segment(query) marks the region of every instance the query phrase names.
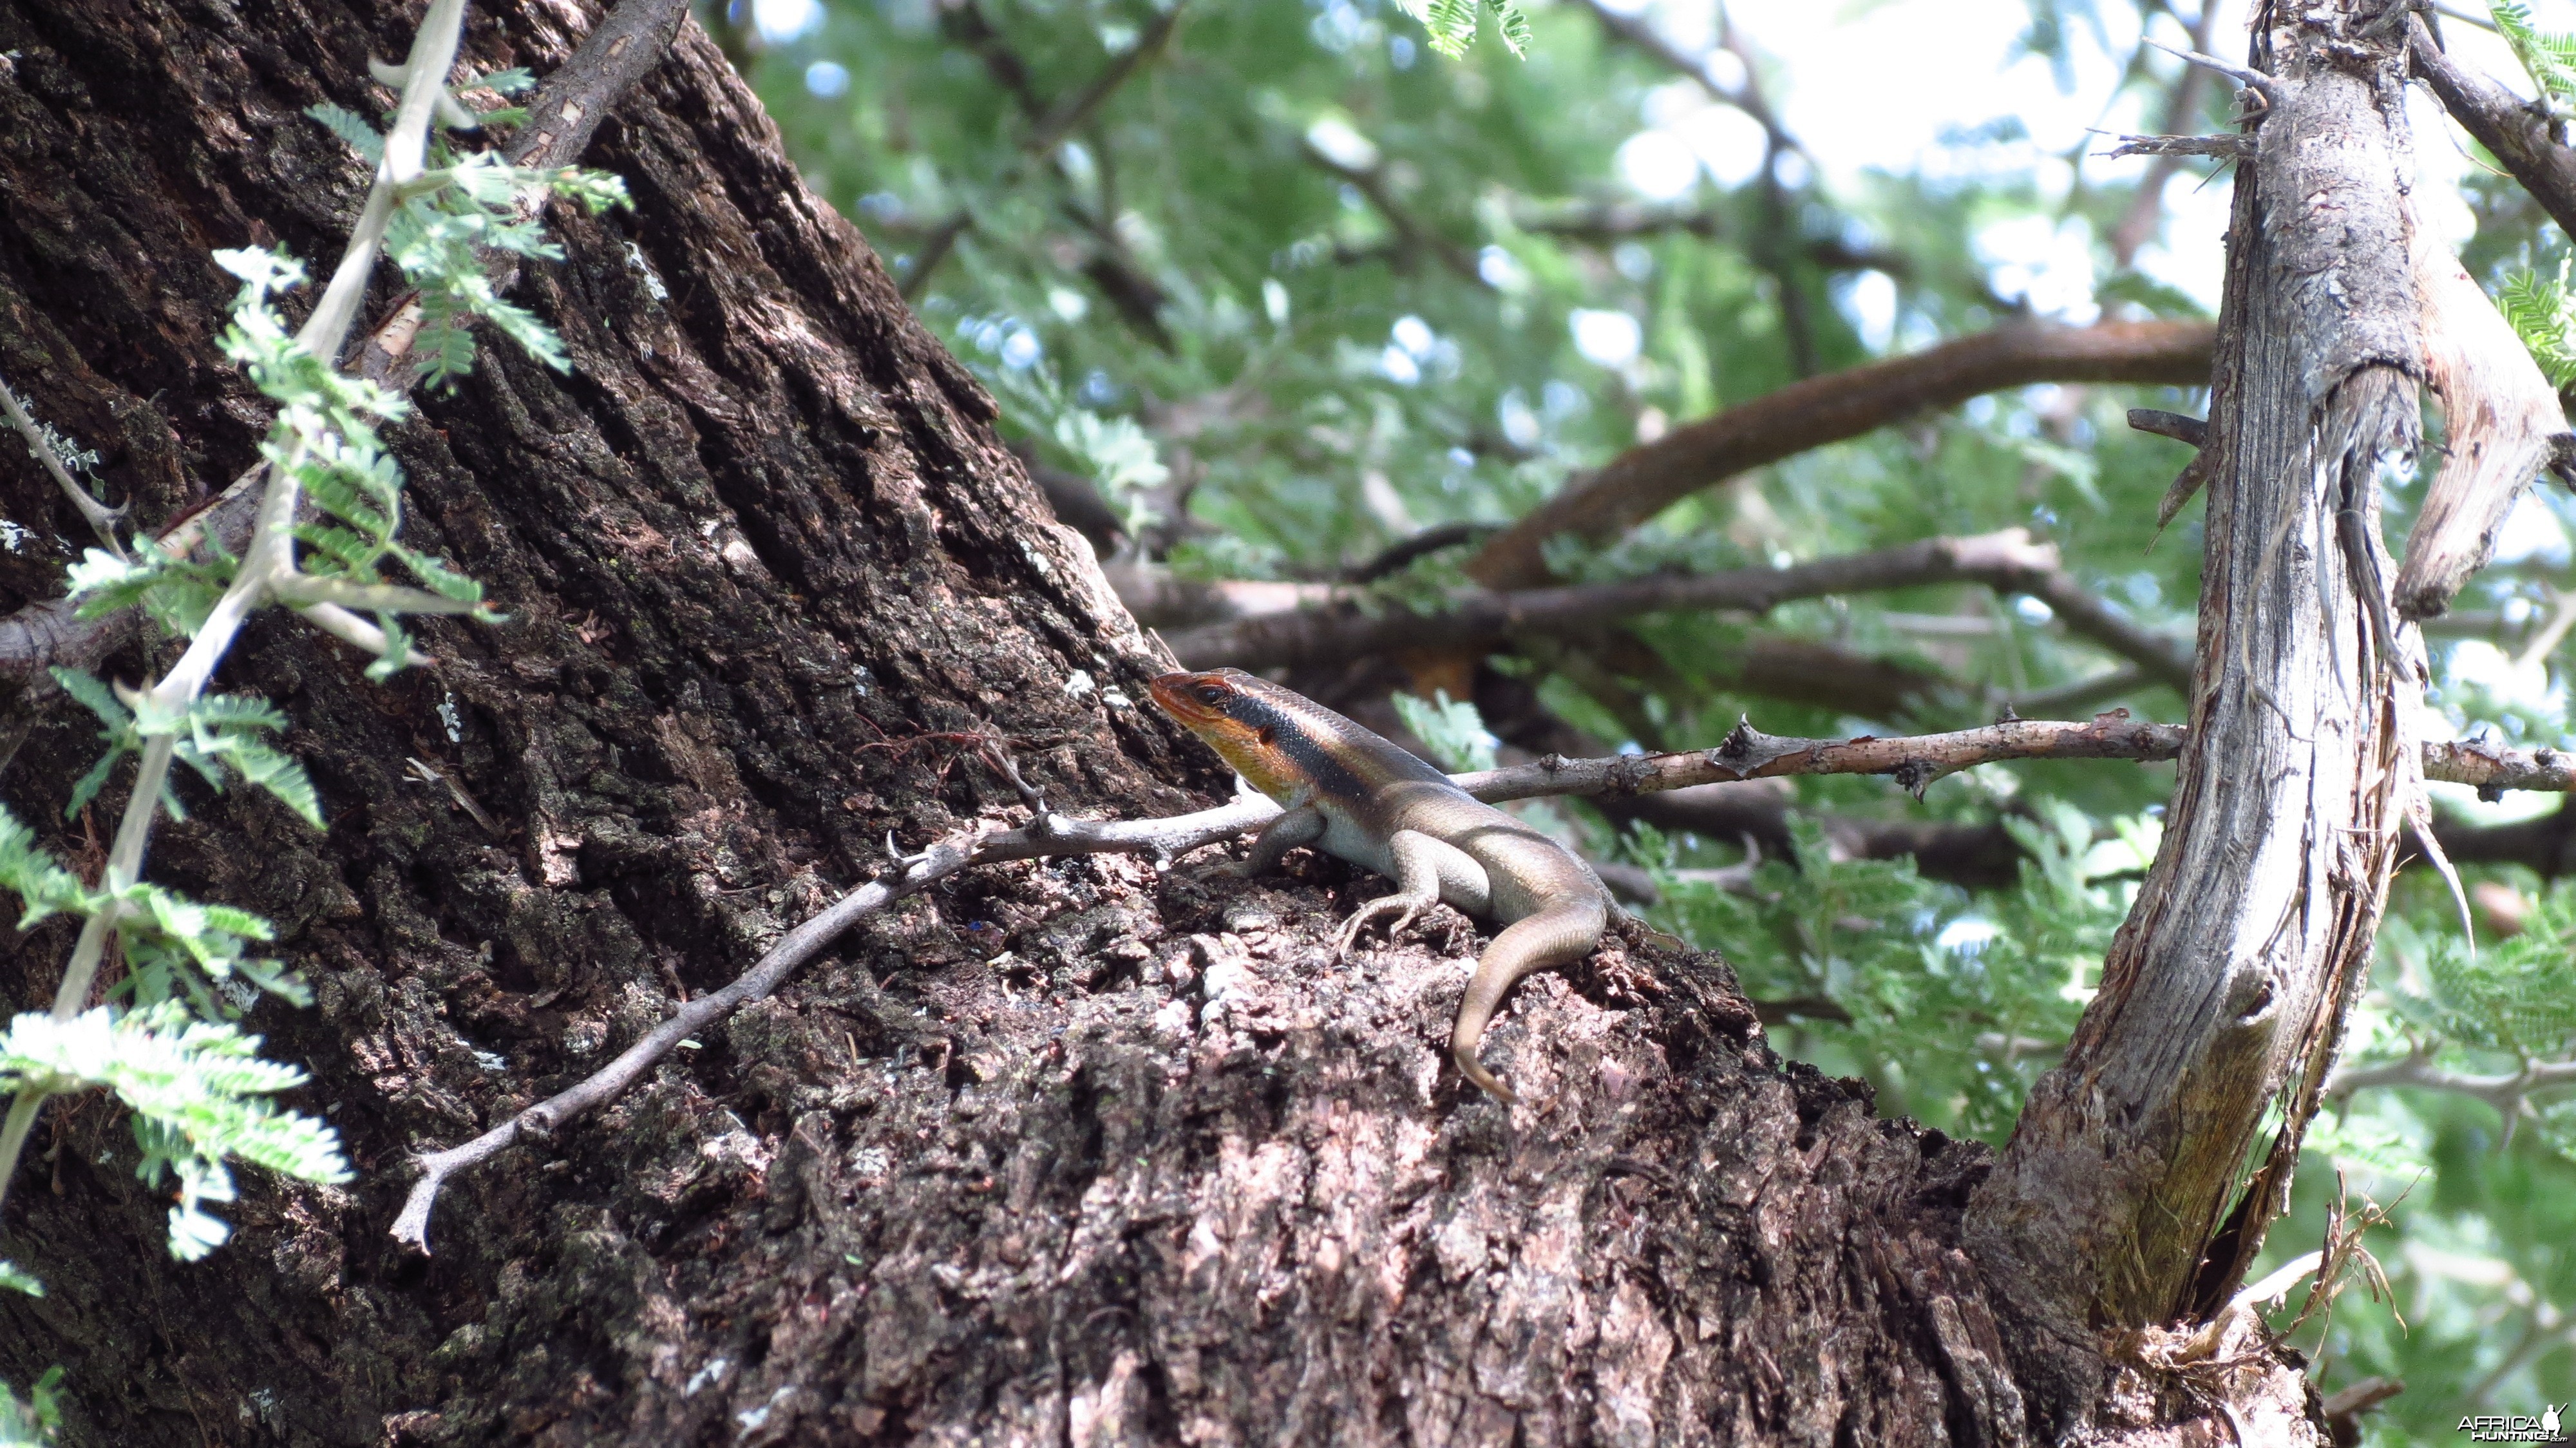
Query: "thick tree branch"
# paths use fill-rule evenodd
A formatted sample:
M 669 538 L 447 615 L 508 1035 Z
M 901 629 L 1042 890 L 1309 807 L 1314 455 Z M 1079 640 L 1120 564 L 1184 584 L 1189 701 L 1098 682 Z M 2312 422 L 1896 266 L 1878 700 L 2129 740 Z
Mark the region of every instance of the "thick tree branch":
M 2455 256 L 2421 227 L 2413 237 L 2412 252 L 2423 333 L 2426 380 L 2440 399 L 2445 420 L 2444 456 L 2409 532 L 2402 566 L 2391 597 L 2399 616 L 2416 620 L 2441 614 L 2468 577 L 2490 559 L 2505 516 L 2533 478 L 2565 456 L 2572 439 L 2557 392 L 2509 323 Z
M 1564 532 L 1597 539 L 1632 527 L 1691 493 L 1739 473 L 1988 392 L 2043 382 L 2128 382 L 2186 386 L 2207 384 L 2214 327 L 2204 322 L 2155 321 L 2068 328 L 2017 324 L 1943 344 L 1923 352 L 1807 379 L 1631 449 L 1568 488 L 1484 545 L 1468 571 L 1489 588 L 1527 588 L 1551 578 L 1541 550 L 1548 539 Z
M 1161 585 L 1170 592 L 1130 599 L 1140 618 L 1171 618 L 1179 607 L 1228 608 L 1237 616 L 1173 632 L 1167 641 L 1191 667 L 1235 666 L 1254 669 L 1305 664 L 1396 648 L 1473 648 L 1516 635 L 1563 635 L 1648 612 L 1721 609 L 1759 615 L 1786 602 L 1829 595 L 1965 582 L 2042 599 L 2075 632 L 2136 663 L 2151 677 L 2181 690 L 2189 686 L 2190 664 L 2180 645 L 2126 620 L 2059 567 L 2056 551 L 2017 528 L 1969 538 L 1943 538 L 1779 568 L 1751 568 L 1612 584 L 1455 593 L 1440 613 L 1369 612 L 1361 596 L 1321 585 L 1267 584 Z
M 2426 80 L 2452 117 L 2495 156 L 2568 234 L 2576 236 L 2576 151 L 2551 138 L 2545 116 L 2488 77 L 2457 63 L 2447 55 L 2419 15 L 2407 16 L 2410 55 L 2417 73 Z

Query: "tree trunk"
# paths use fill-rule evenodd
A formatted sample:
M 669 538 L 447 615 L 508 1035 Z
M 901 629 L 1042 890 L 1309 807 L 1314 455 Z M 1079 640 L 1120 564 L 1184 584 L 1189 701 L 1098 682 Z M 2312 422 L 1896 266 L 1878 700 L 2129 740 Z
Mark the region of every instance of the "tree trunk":
M 426 628 L 438 664 L 377 686 L 343 647 L 274 618 L 250 631 L 222 682 L 282 704 L 331 822 L 312 833 L 262 797 L 205 795 L 160 835 L 154 877 L 270 915 L 319 1004 L 257 1011 L 273 1054 L 306 1064 L 361 1173 L 346 1190 L 249 1182 L 232 1242 L 202 1266 L 174 1266 L 117 1112 L 95 1100 L 48 1114 L 5 1222 L 7 1252 L 50 1284 L 40 1301 L 0 1294 L 0 1371 L 17 1384 L 65 1364 L 75 1443 L 1494 1442 L 2020 1443 L 2026 1420 L 1993 1301 L 1960 1244 L 1988 1152 L 1873 1116 L 1865 1088 L 1778 1063 L 1727 970 L 1712 958 L 1598 959 L 1525 984 L 1487 1049 L 1535 1101 L 1512 1114 L 1456 1082 L 1444 1050 L 1472 939 L 1335 959 L 1330 925 L 1375 886 L 1321 861 L 1299 878 L 1243 887 L 1110 856 L 983 869 L 883 916 L 602 1111 L 449 1185 L 424 1260 L 387 1234 L 417 1151 L 453 1144 L 579 1078 L 886 859 L 1017 798 L 964 755 L 962 736 L 991 726 L 1060 809 L 1165 814 L 1227 787 L 1210 759 L 1137 705 L 1164 664 L 990 432 L 991 402 L 913 319 L 854 230 L 802 188 L 756 102 L 692 23 L 584 158 L 627 178 L 632 214 L 555 217 L 568 259 L 529 267 L 516 294 L 560 330 L 577 365 L 560 377 L 502 346 L 389 439 L 412 479 L 410 539 L 490 583 L 508 624 Z M 363 61 L 405 49 L 406 10 L 299 0 L 249 6 L 0 2 L 0 370 L 43 417 L 101 450 L 108 493 L 156 524 L 246 467 L 266 417 L 212 345 L 233 287 L 207 250 L 280 239 L 307 260 L 334 254 L 363 187 L 362 166 L 301 109 L 382 107 Z M 61 811 L 95 749 L 90 722 L 31 693 L 0 796 L 93 869 L 100 818 Z M 77 522 L 33 467 L 0 452 L 0 501 L 40 542 L 0 556 L 0 607 L 54 598 Z M 477 10 L 465 50 L 475 68 L 559 65 L 594 17 L 522 0 Z M 21 1003 L 48 997 L 71 938 L 59 921 L 16 939 L 3 980 Z M 2289 571 L 2257 578 L 2272 609 L 2300 606 Z M 2271 1409 L 2302 1411 L 2291 1375 Z
M 488 581 L 514 621 L 487 632 L 431 625 L 439 665 L 374 686 L 341 647 L 277 621 L 251 633 L 225 681 L 283 703 L 332 821 L 316 835 L 257 797 L 205 798 L 162 834 L 155 876 L 272 915 L 320 1005 L 256 1015 L 277 1053 L 307 1063 L 363 1174 L 347 1191 L 256 1184 L 214 1260 L 173 1266 L 116 1113 L 96 1101 L 50 1115 L 6 1229 L 51 1294 L 0 1307 L 0 1364 L 13 1382 L 67 1365 L 74 1441 L 137 1443 L 1435 1440 L 2015 1441 L 2020 1417 L 1990 1314 L 1954 1242 L 1983 1151 L 1874 1120 L 1858 1090 L 1778 1067 L 1721 965 L 1595 966 L 1533 983 L 1493 1048 L 1550 1103 L 1513 1119 L 1455 1084 L 1440 1053 L 1470 942 L 1338 963 L 1321 943 L 1352 893 L 1308 883 L 1219 893 L 1123 859 L 992 869 L 868 926 L 607 1111 L 449 1187 L 424 1262 L 386 1235 L 414 1150 L 451 1143 L 587 1073 L 689 993 L 729 979 L 781 930 L 882 865 L 887 831 L 912 845 L 1013 798 L 960 755 L 954 735 L 993 725 L 1061 808 L 1170 813 L 1222 779 L 1135 701 L 1162 664 L 989 432 L 990 402 L 912 319 L 855 233 L 802 189 L 757 105 L 693 25 L 586 158 L 627 177 L 637 208 L 601 221 L 557 215 L 569 260 L 530 268 L 519 294 L 564 333 L 577 367 L 559 378 L 502 347 L 392 439 L 413 482 L 412 538 Z M 179 5 L 0 7 L 0 370 L 48 420 L 101 448 L 109 492 L 150 523 L 205 497 L 250 461 L 264 414 L 211 346 L 232 287 L 207 250 L 279 238 L 306 259 L 335 250 L 364 176 L 303 107 L 381 108 L 362 61 L 404 49 L 405 13 L 286 3 L 231 20 Z M 59 815 L 93 748 L 87 721 L 31 698 L 36 726 L 0 788 L 76 859 L 96 825 Z M 557 65 L 580 34 L 560 7 L 480 11 L 466 47 L 476 67 Z M 17 941 L 11 989 L 40 1001 L 70 938 L 57 923 Z M 78 536 L 32 466 L 0 462 L 9 515 Z M 12 606 L 57 595 L 61 561 L 40 546 L 0 562 Z
M 2253 65 L 2278 77 L 2263 82 L 2256 153 L 2239 171 L 2211 409 L 2204 584 L 2189 736 L 2161 847 L 2062 1066 L 2038 1083 L 1998 1169 L 1977 1195 L 1969 1238 L 2012 1311 L 2025 1366 L 2060 1422 L 2093 1402 L 2103 1387 L 2099 1347 L 2105 1333 L 2205 1318 L 2233 1292 L 2271 1217 L 2286 1207 L 2289 1175 L 2353 993 L 2363 978 L 2394 860 L 2402 782 L 2401 695 L 2419 680 L 2386 646 L 2386 555 L 2377 548 L 2377 464 L 2415 445 L 2422 348 L 2403 182 L 2413 171 L 2405 127 L 2401 39 L 2361 28 L 2384 7 L 2354 2 L 2262 17 Z M 2267 1106 L 2287 1115 L 2255 1180 L 2238 1188 Z

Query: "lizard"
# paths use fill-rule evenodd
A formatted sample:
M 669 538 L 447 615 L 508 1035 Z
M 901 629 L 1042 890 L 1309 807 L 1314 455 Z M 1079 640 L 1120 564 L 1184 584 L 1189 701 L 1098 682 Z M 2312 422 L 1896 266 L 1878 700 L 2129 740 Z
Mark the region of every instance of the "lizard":
M 1337 947 L 1347 952 L 1369 924 L 1391 913 L 1390 937 L 1436 901 L 1505 924 L 1481 956 L 1458 1010 L 1451 1038 L 1452 1057 L 1464 1078 L 1509 1105 L 1516 1094 L 1482 1065 L 1476 1053 L 1486 1026 L 1512 986 L 1531 972 L 1580 960 L 1590 953 L 1618 909 L 1590 865 L 1541 832 L 1466 793 L 1438 768 L 1365 727 L 1294 692 L 1237 669 L 1165 674 L 1149 682 L 1150 695 L 1161 709 L 1213 748 L 1243 778 L 1286 810 L 1258 835 L 1249 859 L 1231 872 L 1245 877 L 1268 871 L 1294 846 L 1309 845 L 1395 880 L 1397 891 L 1362 904 L 1339 929 Z

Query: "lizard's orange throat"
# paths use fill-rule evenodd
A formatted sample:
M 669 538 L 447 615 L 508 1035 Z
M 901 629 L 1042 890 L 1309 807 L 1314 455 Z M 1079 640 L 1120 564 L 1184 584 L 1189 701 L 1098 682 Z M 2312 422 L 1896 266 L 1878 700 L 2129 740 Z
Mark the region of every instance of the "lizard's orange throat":
M 1172 673 L 1151 680 L 1148 691 L 1158 707 L 1210 745 L 1227 763 L 1265 795 L 1285 803 L 1303 781 L 1284 751 L 1276 747 L 1274 726 L 1244 716 L 1270 712 L 1229 682 L 1230 670 L 1205 673 Z

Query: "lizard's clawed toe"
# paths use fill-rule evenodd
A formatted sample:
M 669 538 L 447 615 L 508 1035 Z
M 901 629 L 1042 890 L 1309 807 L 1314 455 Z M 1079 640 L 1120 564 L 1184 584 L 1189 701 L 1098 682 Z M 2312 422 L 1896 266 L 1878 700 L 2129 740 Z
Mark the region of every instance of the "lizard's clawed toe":
M 1414 922 L 1424 908 L 1423 903 L 1398 896 L 1381 898 L 1363 905 L 1344 922 L 1338 934 L 1338 949 L 1345 954 L 1352 950 L 1368 925 L 1381 916 L 1391 913 L 1396 917 L 1386 928 L 1386 935 L 1390 943 L 1410 924 Z

